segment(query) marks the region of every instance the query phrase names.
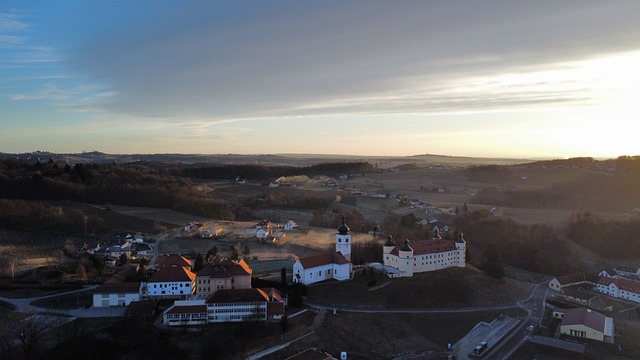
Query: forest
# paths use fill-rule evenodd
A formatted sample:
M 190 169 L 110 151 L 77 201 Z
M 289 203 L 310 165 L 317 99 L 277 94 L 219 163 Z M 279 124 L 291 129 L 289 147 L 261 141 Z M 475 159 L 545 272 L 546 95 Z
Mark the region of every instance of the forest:
M 342 175 L 370 173 L 377 171 L 375 167 L 367 162 L 343 162 L 339 163 L 326 163 L 316 164 L 305 167 L 283 166 L 247 165 L 212 165 L 208 164 L 196 165 L 191 165 L 168 169 L 169 173 L 176 176 L 180 176 L 204 179 L 234 179 L 237 177 L 242 178 L 266 180 L 279 178 L 285 176 L 305 175 L 309 177 L 320 175 L 335 177 Z
M 494 186 L 480 190 L 471 198 L 470 203 L 496 206 L 545 209 L 569 209 L 580 211 L 586 209 L 608 211 L 628 212 L 640 205 L 640 189 L 637 185 L 640 178 L 640 157 L 622 157 L 599 164 L 601 168 L 606 168 L 607 170 L 588 172 L 582 178 L 568 182 L 554 184 L 546 187 L 534 189 L 529 188 L 523 189 L 508 185 Z M 490 183 L 505 182 L 512 176 L 509 167 L 491 165 L 470 168 L 466 174 L 469 179 Z M 558 162 L 533 163 L 528 166 L 579 166 L 574 164 L 592 164 L 587 158 L 579 158 L 572 161 Z

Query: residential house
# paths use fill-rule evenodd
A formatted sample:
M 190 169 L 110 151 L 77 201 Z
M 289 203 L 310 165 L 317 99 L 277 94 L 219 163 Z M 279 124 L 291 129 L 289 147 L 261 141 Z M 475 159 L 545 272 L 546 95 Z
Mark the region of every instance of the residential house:
M 148 298 L 155 299 L 185 299 L 190 296 L 195 294 L 195 285 L 196 275 L 185 267 L 179 266 L 161 266 L 156 273 L 151 276 L 147 283 L 143 283 L 142 294 Z
M 206 298 L 217 291 L 227 289 L 246 289 L 251 288 L 251 280 L 252 270 L 243 259 L 236 261 L 228 259 L 218 260 L 208 264 L 196 274 L 196 293 L 199 298 Z
M 601 276 L 597 283 L 596 289 L 598 292 L 606 294 L 611 297 L 618 298 L 638 303 L 640 303 L 640 282 L 624 279 Z
M 436 231 L 436 237 L 429 240 L 422 240 L 411 242 L 405 240 L 402 246 L 398 246 L 389 235 L 387 242 L 383 246 L 383 262 L 385 266 L 389 266 L 399 270 L 386 273 L 390 277 L 411 277 L 415 273 L 434 271 L 452 267 L 466 267 L 466 242 L 461 233 L 456 240 L 441 239 Z
M 113 276 L 93 291 L 93 307 L 127 306 L 134 301 L 139 301 L 142 286 L 141 282 L 124 282 Z
M 285 229 L 283 230 L 289 231 L 293 230 L 297 228 L 298 228 L 298 226 L 296 222 L 292 220 L 289 220 L 288 222 L 284 224 L 283 228 Z
M 563 289 L 572 286 L 578 286 L 593 287 L 598 280 L 596 275 L 591 274 L 587 274 L 580 272 L 581 273 L 576 273 L 560 276 L 553 279 L 549 282 L 548 287 L 552 290 L 562 293 Z
M 256 230 L 256 236 L 258 239 L 265 240 L 271 233 L 271 229 L 261 227 Z
M 586 308 L 565 309 L 560 328 L 560 333 L 564 335 L 610 343 L 614 343 L 614 324 L 613 319 L 593 310 Z
M 293 281 L 296 283 L 307 284 L 311 284 L 326 280 L 333 279 L 341 281 L 350 279 L 352 275 L 351 252 L 351 239 L 350 230 L 345 222 L 345 218 L 343 216 L 342 223 L 338 228 L 338 232 L 336 235 L 336 252 L 332 252 L 298 259 L 294 264 L 293 269 Z

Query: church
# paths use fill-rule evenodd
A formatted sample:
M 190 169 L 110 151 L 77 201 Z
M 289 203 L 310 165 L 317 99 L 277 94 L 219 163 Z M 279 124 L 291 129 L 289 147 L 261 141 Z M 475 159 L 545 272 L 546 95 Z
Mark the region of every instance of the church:
M 308 257 L 300 258 L 294 263 L 293 270 L 293 282 L 307 285 L 331 279 L 342 281 L 350 279 L 352 275 L 351 252 L 351 240 L 350 229 L 345 223 L 345 219 L 343 216 L 342 223 L 338 228 L 338 232 L 336 235 L 336 251 Z
M 390 235 L 383 247 L 383 259 L 384 265 L 398 270 L 388 272 L 388 277 L 411 277 L 415 273 L 434 271 L 451 267 L 465 267 L 465 261 L 466 243 L 461 233 L 455 241 L 440 238 L 439 234 L 436 232 L 435 238 L 428 240 L 422 240 L 410 242 L 406 239 L 402 246 L 398 246 Z

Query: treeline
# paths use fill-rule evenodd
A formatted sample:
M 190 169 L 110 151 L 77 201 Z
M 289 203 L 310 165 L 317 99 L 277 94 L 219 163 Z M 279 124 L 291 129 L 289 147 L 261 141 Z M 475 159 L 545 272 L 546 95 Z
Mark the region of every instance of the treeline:
M 544 188 L 536 189 L 520 189 L 513 187 L 496 187 L 484 189 L 477 192 L 470 201 L 470 203 L 496 206 L 557 209 L 589 209 L 609 211 L 622 211 L 627 212 L 636 207 L 640 204 L 640 189 L 637 185 L 640 180 L 640 157 L 620 157 L 615 160 L 611 160 L 606 163 L 614 171 L 604 172 L 593 172 L 587 173 L 580 179 L 564 183 L 555 184 Z M 582 159 L 581 163 L 592 163 L 587 159 Z
M 288 209 L 311 210 L 326 210 L 335 199 L 335 194 L 331 193 L 307 192 L 294 189 L 276 188 L 278 189 L 265 188 L 263 194 L 257 196 L 253 195 L 241 195 L 236 197 L 236 202 L 250 209 L 273 208 Z
M 144 167 L 120 167 L 116 165 L 77 164 L 72 168 L 56 169 L 57 163 L 43 165 L 41 170 L 33 170 L 29 164 L 23 164 L 21 168 L 12 163 L 8 167 L 6 162 L 3 167 L 5 171 L 0 172 L 0 198 L 6 198 L 51 201 L 65 200 L 90 203 L 167 208 L 207 217 L 231 220 L 235 218 L 234 208 L 229 204 L 203 194 L 189 179 L 173 176 Z
M 15 230 L 28 230 L 54 232 L 68 234 L 82 234 L 85 228 L 100 232 L 106 229 L 105 224 L 103 219 L 94 215 L 87 215 L 81 210 L 73 208 L 68 208 L 64 209 L 59 206 L 44 204 L 40 202 L 25 201 L 19 200 L 0 199 L 0 227 Z
M 458 229 L 463 230 L 468 245 L 480 250 L 482 255 L 480 259 L 474 259 L 474 263 L 482 267 L 483 264 L 491 267 L 497 265 L 508 265 L 536 272 L 558 275 L 573 272 L 575 265 L 567 247 L 559 238 L 558 234 L 550 225 L 542 224 L 525 225 L 506 218 L 491 216 L 489 212 L 484 210 L 480 210 L 469 213 L 461 213 L 453 219 L 453 225 Z
M 339 163 L 323 163 L 305 167 L 283 166 L 274 166 L 242 164 L 236 165 L 211 165 L 207 164 L 175 168 L 169 169 L 169 173 L 173 175 L 178 176 L 206 179 L 233 179 L 237 178 L 260 179 L 274 179 L 285 176 L 305 175 L 310 177 L 319 175 L 334 176 L 354 174 L 370 173 L 376 171 L 375 167 L 367 162 L 341 162 Z
M 357 209 L 353 209 L 349 211 L 332 210 L 332 212 L 318 211 L 314 212 L 310 222 L 310 226 L 318 227 L 333 228 L 337 229 L 342 223 L 343 216 L 346 218 L 345 223 L 350 229 L 352 231 L 360 233 L 367 233 L 373 229 L 377 228 L 378 224 L 374 221 L 366 217 Z
M 612 259 L 635 259 L 640 253 L 640 243 L 637 239 L 640 234 L 640 215 L 633 216 L 626 221 L 612 220 L 605 220 L 600 217 L 589 212 L 581 212 L 573 215 L 567 227 L 567 235 L 570 239 L 604 257 Z

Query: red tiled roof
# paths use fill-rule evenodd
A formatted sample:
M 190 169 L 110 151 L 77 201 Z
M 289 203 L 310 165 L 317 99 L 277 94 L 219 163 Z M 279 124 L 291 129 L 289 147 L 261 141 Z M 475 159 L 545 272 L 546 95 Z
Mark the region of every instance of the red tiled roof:
M 332 263 L 340 265 L 344 264 L 348 264 L 349 262 L 341 253 L 338 252 L 328 253 L 307 257 L 298 259 L 304 269 L 307 269 L 319 266 L 331 264 Z
M 150 284 L 152 282 L 158 283 L 159 282 L 181 282 L 194 281 L 197 275 L 183 267 L 170 266 L 172 267 L 161 267 L 149 280 Z
M 191 268 L 192 264 L 191 265 L 191 261 L 180 255 L 169 255 L 160 263 L 159 268 L 164 267 L 176 266 L 187 267 Z
M 560 276 L 556 278 L 559 283 L 563 286 L 583 282 L 589 282 L 595 284 L 598 280 L 598 276 L 596 275 L 579 272 L 580 273 L 576 273 Z
M 185 305 L 183 306 L 175 306 L 168 310 L 165 314 L 200 314 L 207 313 L 207 305 Z
M 587 308 L 576 308 L 574 309 L 567 309 L 563 319 L 561 325 L 584 325 L 592 329 L 602 332 L 604 332 L 605 328 L 605 323 L 606 319 L 605 315 Z
M 268 295 L 263 291 L 254 287 L 249 289 L 226 289 L 218 290 L 207 298 L 206 303 L 213 303 L 236 302 L 263 302 L 268 301 Z
M 598 284 L 608 286 L 613 283 L 620 289 L 638 294 L 640 294 L 640 282 L 622 279 L 610 278 L 602 275 L 598 281 Z
M 414 250 L 413 251 L 414 256 L 419 255 L 452 251 L 457 249 L 454 241 L 450 240 L 435 238 L 436 239 L 424 240 L 420 240 L 410 243 L 410 247 Z M 397 246 L 390 252 L 397 256 L 399 253 L 399 247 Z
M 272 298 L 278 301 L 283 301 L 280 292 L 273 288 L 251 288 L 249 289 L 221 289 L 210 295 L 206 300 L 206 304 L 215 303 L 249 302 L 268 302 Z
M 244 260 L 235 261 L 228 259 L 220 261 L 216 261 L 210 264 L 208 264 L 197 273 L 198 276 L 201 276 L 215 278 L 225 278 L 230 277 L 236 275 L 251 275 L 252 271 Z
M 122 282 L 116 278 L 112 277 L 104 283 L 94 290 L 94 293 L 138 293 L 140 290 L 140 282 Z

